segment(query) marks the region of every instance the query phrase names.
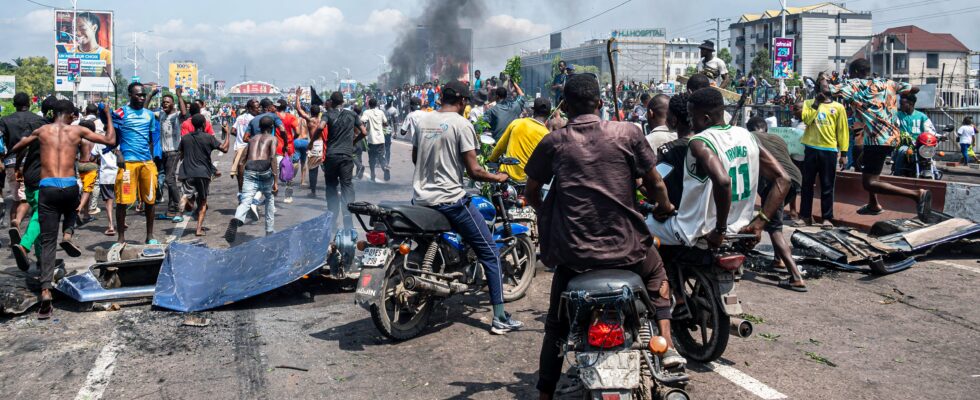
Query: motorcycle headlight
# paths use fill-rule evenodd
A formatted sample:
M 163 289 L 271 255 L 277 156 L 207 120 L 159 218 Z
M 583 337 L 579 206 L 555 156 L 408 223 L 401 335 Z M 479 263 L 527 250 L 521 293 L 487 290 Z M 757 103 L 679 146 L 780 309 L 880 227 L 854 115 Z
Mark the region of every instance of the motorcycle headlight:
M 934 146 L 921 146 L 918 151 L 919 155 L 921 158 L 930 159 L 936 154 L 936 147 Z

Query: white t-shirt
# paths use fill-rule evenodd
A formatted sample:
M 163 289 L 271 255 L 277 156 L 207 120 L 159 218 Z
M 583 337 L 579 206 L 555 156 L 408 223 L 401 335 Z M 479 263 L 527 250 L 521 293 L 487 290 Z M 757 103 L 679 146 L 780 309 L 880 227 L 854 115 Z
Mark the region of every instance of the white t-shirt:
M 413 204 L 424 206 L 431 206 L 454 202 L 467 195 L 463 186 L 463 177 L 465 170 L 462 153 L 477 149 L 476 137 L 472 123 L 457 113 L 443 112 L 433 112 L 422 116 L 417 127 L 417 134 L 413 136 L 413 147 L 418 157 L 413 178 Z
M 706 62 L 702 59 L 698 64 L 697 71 L 706 75 L 719 86 L 723 83 L 722 75 L 728 75 L 728 70 L 724 61 L 717 57 L 715 57 Z
M 413 138 L 418 129 L 418 123 L 420 118 L 426 114 L 426 112 L 419 110 L 415 110 L 408 114 L 400 129 L 409 138 Z
M 103 144 L 95 144 L 92 149 L 91 153 L 93 157 L 98 157 L 100 161 L 98 180 L 99 184 L 111 185 L 115 183 L 118 171 L 116 155 L 111 151 L 104 151 L 107 147 Z
M 775 116 L 771 116 L 766 118 L 765 119 L 766 123 L 769 128 L 774 128 L 778 127 L 778 121 L 776 117 Z
M 236 151 L 246 147 L 247 143 L 244 142 L 244 136 L 249 125 L 252 120 L 256 117 L 249 113 L 243 113 L 237 117 L 233 124 L 236 134 L 235 144 L 234 148 Z
M 388 121 L 384 111 L 379 108 L 365 110 L 361 117 L 361 122 L 364 123 L 367 129 L 367 139 L 369 144 L 385 144 L 384 131 L 384 126 Z
M 959 144 L 972 144 L 976 133 L 975 129 L 971 126 L 967 125 L 963 125 L 957 130 L 957 134 L 959 139 Z

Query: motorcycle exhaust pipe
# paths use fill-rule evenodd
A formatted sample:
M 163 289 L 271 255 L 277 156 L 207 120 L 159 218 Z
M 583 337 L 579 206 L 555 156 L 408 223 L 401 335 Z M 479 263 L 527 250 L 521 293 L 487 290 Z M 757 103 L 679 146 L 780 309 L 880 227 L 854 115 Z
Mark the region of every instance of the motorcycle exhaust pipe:
M 405 289 L 414 291 L 427 292 L 439 296 L 448 296 L 462 291 L 466 289 L 466 285 L 455 283 L 448 284 L 416 276 L 411 275 L 406 277 L 403 282 Z
M 731 334 L 739 337 L 744 338 L 749 337 L 753 331 L 753 327 L 752 323 L 746 320 L 739 318 L 730 318 L 730 330 Z

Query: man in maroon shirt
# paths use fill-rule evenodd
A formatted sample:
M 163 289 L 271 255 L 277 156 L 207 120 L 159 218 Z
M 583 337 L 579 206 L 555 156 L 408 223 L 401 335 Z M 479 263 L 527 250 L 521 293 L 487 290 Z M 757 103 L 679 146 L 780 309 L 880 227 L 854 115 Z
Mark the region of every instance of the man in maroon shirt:
M 672 367 L 687 363 L 673 347 L 670 337 L 669 291 L 663 264 L 642 215 L 638 212 L 635 194 L 641 180 L 648 197 L 657 204 L 655 217 L 664 218 L 674 212 L 663 181 L 655 168 L 655 156 L 639 127 L 631 123 L 601 121 L 598 115 L 602 105 L 598 81 L 593 75 L 581 74 L 569 77 L 564 88 L 563 109 L 569 117 L 567 126 L 546 135 L 534 151 L 525 168 L 528 177 L 526 191 L 528 201 L 537 211 L 539 220 L 541 257 L 544 264 L 555 268 L 540 360 L 538 387 L 542 399 L 551 399 L 563 367 L 560 350 L 570 330 L 567 316 L 559 311 L 562 293 L 571 279 L 587 270 L 612 268 L 632 270 L 642 278 L 656 308 L 655 315 L 661 335 L 667 339 L 669 348 L 663 360 L 664 365 Z M 551 188 L 543 203 L 541 197 L 542 185 L 551 181 Z

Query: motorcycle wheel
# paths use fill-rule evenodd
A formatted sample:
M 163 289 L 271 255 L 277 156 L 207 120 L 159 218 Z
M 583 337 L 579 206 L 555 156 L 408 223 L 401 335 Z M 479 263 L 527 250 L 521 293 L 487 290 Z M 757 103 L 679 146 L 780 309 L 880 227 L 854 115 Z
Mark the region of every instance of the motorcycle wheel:
M 505 254 L 501 254 L 501 270 L 503 277 L 503 297 L 505 302 L 515 301 L 524 297 L 530 286 L 533 277 L 535 273 L 536 261 L 536 255 L 534 250 L 534 246 L 530 238 L 526 236 L 519 236 L 513 249 Z
M 415 294 L 420 298 L 408 300 L 408 304 L 403 304 L 396 297 L 403 293 L 401 264 L 404 256 L 399 255 L 392 260 L 381 288 L 382 296 L 378 304 L 372 305 L 371 310 L 372 321 L 378 330 L 385 336 L 395 340 L 406 340 L 416 337 L 425 330 L 433 310 L 433 303 L 435 299 L 431 296 Z
M 718 359 L 726 349 L 730 333 L 729 329 L 730 317 L 720 308 L 720 302 L 717 298 L 715 284 L 702 272 L 689 267 L 685 272 L 687 275 L 681 285 L 688 302 L 686 305 L 690 313 L 690 318 L 685 320 L 674 320 L 671 329 L 679 352 L 687 358 L 702 362 L 709 362 Z

